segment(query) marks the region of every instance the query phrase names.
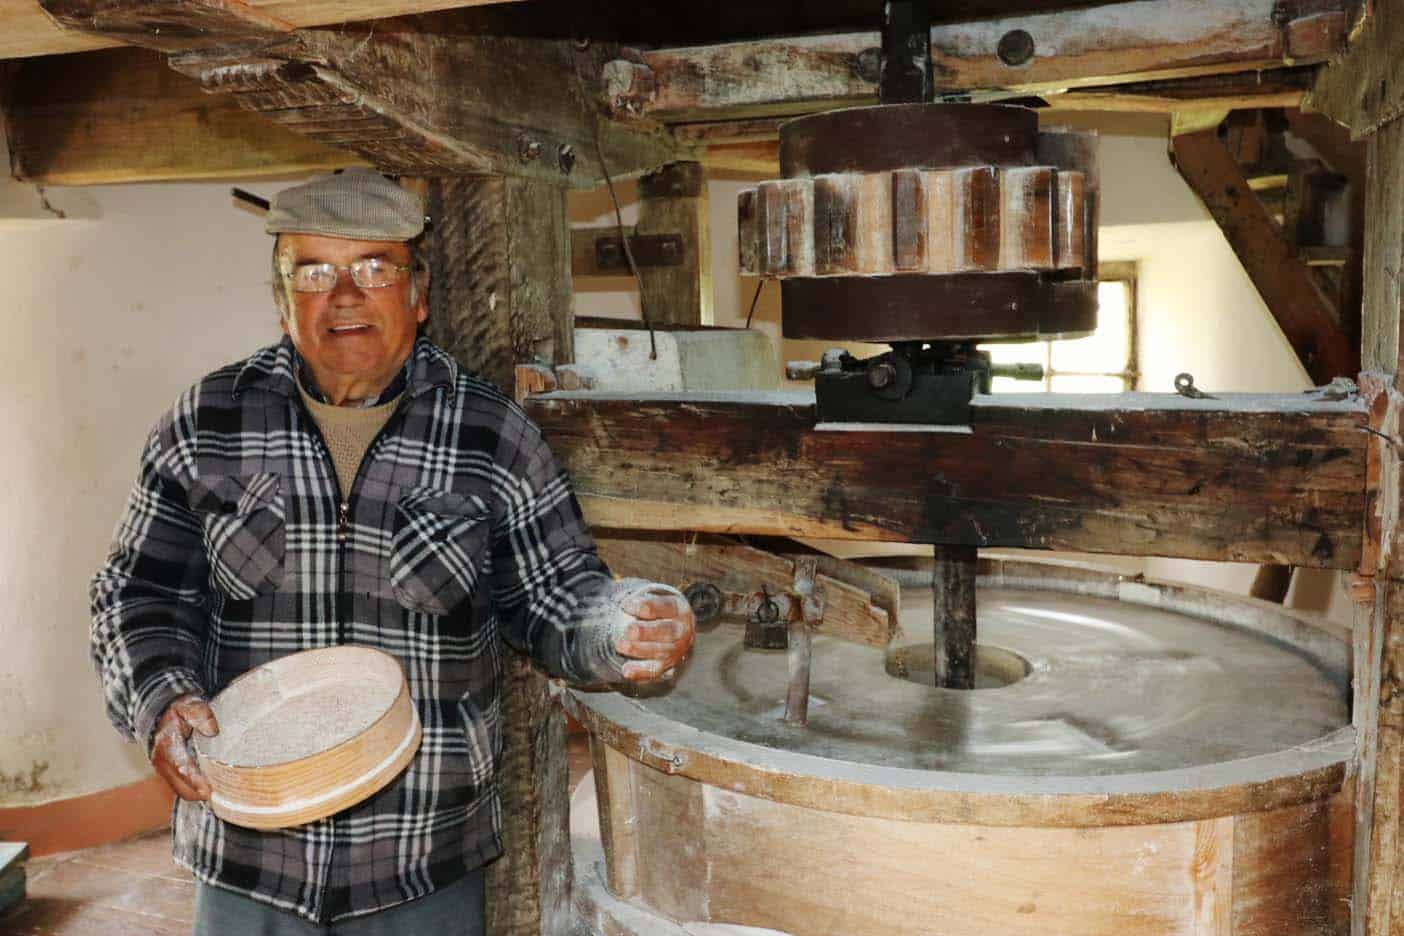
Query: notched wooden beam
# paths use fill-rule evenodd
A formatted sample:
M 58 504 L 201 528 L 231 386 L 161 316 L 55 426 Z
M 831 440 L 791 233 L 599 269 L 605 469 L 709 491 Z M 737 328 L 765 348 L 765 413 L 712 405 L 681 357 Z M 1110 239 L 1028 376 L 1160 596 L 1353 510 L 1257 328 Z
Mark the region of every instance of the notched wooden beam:
M 681 145 L 651 123 L 624 127 L 603 118 L 601 97 L 586 84 L 613 50 L 578 50 L 568 41 L 513 35 L 429 32 L 412 23 L 391 23 L 337 30 L 300 30 L 279 43 L 252 51 L 240 47 L 193 52 L 171 58 L 173 68 L 198 80 L 208 92 L 230 94 L 242 106 L 319 143 L 350 151 L 385 171 L 416 175 L 504 174 L 585 187 L 600 183 L 607 169 L 614 176 L 632 175 L 677 158 Z
M 568 470 L 590 522 L 607 527 L 1060 549 L 1349 569 L 1360 561 L 1365 497 L 1366 415 L 1359 401 L 1323 402 L 1305 394 L 1208 402 L 1142 394 L 1127 395 L 1104 409 L 1091 409 L 1072 396 L 977 398 L 969 434 L 856 426 L 841 432 L 815 429 L 812 396 L 805 394 L 629 395 L 559 393 L 526 398 L 526 407 Z
M 165 52 L 179 52 L 221 44 L 265 42 L 292 31 L 293 25 L 238 0 L 39 0 L 39 5 L 57 23 L 74 30 Z

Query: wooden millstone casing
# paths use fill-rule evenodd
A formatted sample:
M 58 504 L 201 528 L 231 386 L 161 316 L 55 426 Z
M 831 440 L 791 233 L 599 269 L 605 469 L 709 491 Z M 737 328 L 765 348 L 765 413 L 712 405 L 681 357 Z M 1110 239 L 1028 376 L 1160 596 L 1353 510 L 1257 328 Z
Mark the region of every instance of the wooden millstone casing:
M 985 936 L 992 933 L 1037 936 L 1169 936 L 1319 936 L 1348 933 L 1352 843 L 1352 780 L 1345 771 L 1356 746 L 1353 728 L 1343 727 L 1307 744 L 1260 756 L 1175 770 L 1094 777 L 959 774 L 837 761 L 739 742 L 660 718 L 639 701 L 614 695 L 571 692 L 566 705 L 590 729 L 595 774 L 577 790 L 572 819 L 577 873 L 575 908 L 586 931 L 617 936 L 687 936 L 696 922 L 758 927 L 796 936 Z M 1010 562 L 987 569 L 980 582 L 1111 597 L 1251 631 L 1346 666 L 1347 644 L 1341 632 L 1277 606 L 1203 590 L 1120 579 L 1112 574 Z

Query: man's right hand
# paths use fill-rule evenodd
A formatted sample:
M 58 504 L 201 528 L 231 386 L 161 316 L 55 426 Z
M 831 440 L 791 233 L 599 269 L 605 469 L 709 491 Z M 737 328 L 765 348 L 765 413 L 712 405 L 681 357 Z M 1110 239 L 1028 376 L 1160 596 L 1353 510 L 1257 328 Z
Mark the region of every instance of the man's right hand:
M 198 694 L 186 694 L 175 699 L 167 708 L 157 723 L 151 757 L 153 767 L 179 797 L 186 800 L 208 801 L 211 794 L 210 782 L 200 770 L 190 750 L 189 740 L 195 731 L 206 737 L 218 735 L 219 728 L 212 710 L 206 700 Z

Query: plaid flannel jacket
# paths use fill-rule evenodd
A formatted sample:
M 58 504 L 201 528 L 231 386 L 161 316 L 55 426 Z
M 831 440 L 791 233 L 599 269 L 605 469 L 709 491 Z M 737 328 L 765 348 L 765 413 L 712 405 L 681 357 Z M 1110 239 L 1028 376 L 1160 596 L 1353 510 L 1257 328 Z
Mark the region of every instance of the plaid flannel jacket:
M 332 462 L 295 389 L 295 353 L 287 339 L 208 376 L 185 393 L 151 433 L 107 562 L 92 582 L 92 653 L 106 692 L 108 715 L 122 733 L 149 746 L 156 721 L 173 698 L 188 692 L 217 693 L 236 676 L 267 661 L 300 650 L 346 643 L 379 647 L 402 662 L 423 728 L 422 748 L 398 780 L 361 805 L 319 822 L 267 834 L 219 821 L 204 803 L 177 802 L 173 825 L 175 858 L 202 881 L 237 891 L 321 923 L 357 916 L 428 894 L 501 854 L 495 767 L 500 754 L 500 635 L 554 674 L 583 682 L 608 678 L 591 659 L 586 621 L 613 588 L 567 483 L 536 427 L 515 404 L 422 337 L 413 350 L 402 404 L 368 452 L 347 500 L 342 503 Z

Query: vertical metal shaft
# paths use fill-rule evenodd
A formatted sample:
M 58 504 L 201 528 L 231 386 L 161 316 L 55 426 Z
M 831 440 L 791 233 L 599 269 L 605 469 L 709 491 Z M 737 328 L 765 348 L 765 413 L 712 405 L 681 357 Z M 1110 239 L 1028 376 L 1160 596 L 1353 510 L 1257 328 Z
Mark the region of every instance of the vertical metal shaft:
M 969 546 L 947 546 L 933 546 L 934 562 L 932 583 L 935 662 L 935 685 L 940 688 L 974 689 L 974 650 L 976 639 L 976 598 L 977 548 Z
M 930 49 L 930 0 L 889 0 L 885 5 L 885 18 L 882 36 L 882 66 L 879 87 L 879 99 L 882 104 L 930 102 L 934 94 Z

